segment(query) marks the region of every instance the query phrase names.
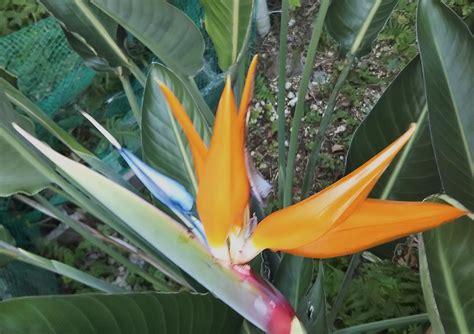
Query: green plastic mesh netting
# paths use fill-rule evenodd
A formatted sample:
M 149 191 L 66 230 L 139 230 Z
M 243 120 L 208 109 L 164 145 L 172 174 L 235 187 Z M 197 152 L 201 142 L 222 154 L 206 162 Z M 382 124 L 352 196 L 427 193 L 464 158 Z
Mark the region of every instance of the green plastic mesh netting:
M 0 38 L 0 66 L 18 77 L 18 88 L 48 114 L 53 115 L 59 108 L 72 100 L 90 84 L 95 76 L 95 72 L 84 65 L 81 58 L 71 50 L 57 21 L 52 18 L 46 18 L 31 26 L 23 28 L 19 31 Z
M 216 106 L 223 86 L 224 80 L 222 72 L 219 68 L 216 54 L 209 37 L 204 28 L 203 21 L 203 10 L 199 0 L 176 0 L 171 1 L 175 6 L 185 12 L 201 30 L 204 38 L 206 47 L 205 52 L 205 63 L 203 68 L 196 77 L 196 82 L 208 104 L 212 107 Z
M 38 295 L 47 295 L 60 293 L 56 276 L 50 272 L 25 263 L 16 262 L 12 262 L 3 267 L 0 268 L 0 300 L 3 300 L 15 297 Z

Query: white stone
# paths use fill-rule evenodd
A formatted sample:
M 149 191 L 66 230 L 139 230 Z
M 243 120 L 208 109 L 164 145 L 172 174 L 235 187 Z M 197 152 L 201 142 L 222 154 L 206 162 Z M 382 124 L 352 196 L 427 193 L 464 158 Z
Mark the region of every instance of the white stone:
M 289 106 L 294 107 L 296 104 L 298 99 L 299 98 L 295 97 L 289 101 L 288 104 Z

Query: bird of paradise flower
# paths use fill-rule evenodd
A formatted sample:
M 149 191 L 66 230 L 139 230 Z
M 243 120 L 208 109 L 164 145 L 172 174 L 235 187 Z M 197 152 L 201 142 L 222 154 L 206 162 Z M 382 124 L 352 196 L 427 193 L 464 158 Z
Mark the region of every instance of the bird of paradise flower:
M 194 200 L 184 187 L 175 181 L 155 171 L 123 147 L 99 124 L 90 115 L 84 114 L 112 143 L 152 194 L 181 218 L 210 251 L 214 257 L 226 263 L 246 264 L 266 248 L 312 258 L 328 258 L 350 254 L 414 233 L 430 229 L 466 214 L 463 210 L 447 205 L 434 203 L 390 201 L 367 198 L 371 190 L 397 154 L 410 139 L 416 128 L 414 124 L 401 136 L 359 168 L 323 190 L 300 202 L 271 214 L 258 223 L 250 216 L 249 201 L 252 192 L 258 196 L 259 190 L 254 184 L 245 149 L 246 120 L 252 96 L 257 57 L 250 64 L 239 108 L 237 107 L 229 78 L 227 80 L 217 110 L 212 137 L 208 147 L 203 141 L 180 102 L 170 89 L 161 82 L 157 82 L 172 112 L 188 139 L 199 184 L 196 200 L 198 219 L 193 211 Z
M 251 273 L 248 268 L 238 266 L 248 263 L 265 248 L 313 258 L 329 258 L 353 253 L 414 233 L 431 229 L 468 213 L 463 210 L 448 205 L 433 203 L 388 201 L 368 198 L 369 193 L 397 154 L 410 139 L 417 127 L 413 124 L 405 133 L 360 167 L 327 188 L 300 202 L 271 214 L 259 222 L 251 218 L 249 203 L 251 193 L 258 199 L 264 197 L 259 186 L 265 183 L 256 176 L 246 153 L 245 142 L 247 113 L 251 101 L 257 60 L 256 56 L 250 65 L 240 104 L 237 109 L 229 78 L 227 80 L 217 110 L 213 132 L 209 146 L 203 141 L 180 102 L 168 87 L 159 81 L 158 84 L 173 114 L 188 140 L 198 181 L 198 189 L 196 199 L 178 182 L 154 170 L 125 148 L 104 128 L 88 114 L 83 114 L 112 144 L 151 193 L 180 219 L 218 262 L 238 272 L 242 280 L 257 287 L 264 299 L 265 309 L 272 310 L 262 318 L 269 320 L 265 328 L 274 333 L 304 332 L 291 307 L 275 289 Z M 30 135 L 14 124 L 18 131 L 44 153 L 48 151 Z

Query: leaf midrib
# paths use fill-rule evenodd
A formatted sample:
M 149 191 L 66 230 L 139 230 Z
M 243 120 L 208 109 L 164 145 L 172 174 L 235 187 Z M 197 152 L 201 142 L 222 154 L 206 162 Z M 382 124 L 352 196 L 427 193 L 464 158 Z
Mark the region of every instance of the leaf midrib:
M 439 250 L 439 262 L 441 267 L 441 271 L 443 276 L 447 291 L 449 304 L 450 304 L 459 329 L 459 333 L 469 333 L 469 328 L 465 317 L 462 309 L 462 305 L 460 301 L 459 296 L 456 290 L 454 279 L 451 273 L 448 259 L 441 241 L 440 234 L 440 230 L 438 229 L 434 231 L 436 236 L 436 240 L 437 246 Z
M 418 137 L 420 133 L 421 129 L 421 124 L 425 121 L 427 113 L 428 107 L 426 101 L 423 107 L 422 111 L 417 121 L 417 127 L 413 136 L 406 146 L 401 155 L 397 163 L 396 164 L 392 173 L 387 181 L 381 196 L 379 197 L 382 199 L 386 199 L 388 198 L 403 167 L 408 157 L 409 153 L 411 153 L 414 143 Z
M 462 123 L 459 117 L 459 111 L 456 103 L 454 97 L 455 96 L 451 88 L 449 77 L 446 69 L 445 64 L 440 56 L 441 54 L 441 50 L 436 38 L 431 34 L 432 38 L 431 39 L 436 50 L 436 55 L 435 55 L 439 62 L 446 85 L 449 93 L 450 101 L 455 111 L 455 118 L 460 132 L 464 150 L 466 154 L 471 172 L 471 178 L 474 174 L 473 167 L 473 160 L 470 154 L 469 147 L 467 143 L 463 126 L 462 128 Z M 434 31 L 431 28 L 430 31 Z

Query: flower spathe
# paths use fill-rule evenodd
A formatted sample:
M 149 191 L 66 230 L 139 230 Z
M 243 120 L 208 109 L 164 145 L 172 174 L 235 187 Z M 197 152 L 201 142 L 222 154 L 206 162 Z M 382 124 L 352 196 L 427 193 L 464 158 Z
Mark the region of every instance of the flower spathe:
M 344 255 L 359 251 L 417 232 L 427 230 L 466 214 L 463 210 L 447 205 L 432 203 L 387 201 L 367 198 L 371 190 L 397 154 L 410 139 L 417 128 L 413 124 L 404 134 L 360 167 L 327 188 L 300 202 L 271 214 L 254 227 L 250 222 L 248 206 L 250 188 L 245 159 L 246 114 L 251 100 L 257 56 L 250 65 L 239 108 L 237 108 L 229 79 L 227 80 L 218 106 L 212 138 L 208 149 L 196 132 L 186 112 L 172 92 L 163 83 L 158 83 L 172 111 L 182 128 L 189 141 L 199 182 L 197 197 L 197 208 L 211 251 L 216 258 L 236 264 L 246 263 L 266 248 L 309 257 L 326 258 Z

